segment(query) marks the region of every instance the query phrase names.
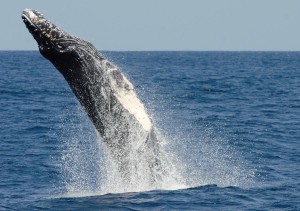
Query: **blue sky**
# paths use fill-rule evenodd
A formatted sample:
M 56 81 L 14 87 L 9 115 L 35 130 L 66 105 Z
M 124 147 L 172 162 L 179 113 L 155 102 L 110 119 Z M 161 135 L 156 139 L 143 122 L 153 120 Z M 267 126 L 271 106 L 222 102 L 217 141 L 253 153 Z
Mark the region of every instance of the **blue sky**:
M 21 19 L 21 13 L 23 9 L 28 8 L 37 9 L 58 26 L 68 32 L 91 42 L 100 50 L 196 50 L 203 51 L 208 50 L 253 51 L 257 50 L 270 51 L 300 51 L 300 0 L 105 0 L 89 0 L 85 1 L 71 0 L 9 0 L 1 2 L 0 22 L 1 28 L 0 50 L 37 50 L 37 45 L 25 27 Z

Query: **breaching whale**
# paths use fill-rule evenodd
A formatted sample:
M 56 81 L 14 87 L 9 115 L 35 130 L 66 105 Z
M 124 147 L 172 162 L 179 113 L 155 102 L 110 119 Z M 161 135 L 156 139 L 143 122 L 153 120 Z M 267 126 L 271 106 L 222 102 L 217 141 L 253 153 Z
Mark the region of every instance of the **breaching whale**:
M 160 175 L 162 174 L 160 156 L 161 148 L 151 119 L 142 103 L 135 92 L 134 87 L 117 66 L 112 63 L 102 56 L 92 44 L 79 38 L 66 33 L 44 18 L 42 14 L 37 11 L 29 9 L 25 9 L 22 14 L 22 19 L 29 31 L 37 42 L 40 53 L 54 65 L 63 76 L 85 111 L 106 145 L 111 155 L 116 162 L 123 181 L 133 182 L 134 169 L 139 165 L 145 165 L 150 174 L 144 176 L 148 178 L 150 184 L 160 179 Z M 130 158 L 134 156 L 140 156 L 137 162 Z

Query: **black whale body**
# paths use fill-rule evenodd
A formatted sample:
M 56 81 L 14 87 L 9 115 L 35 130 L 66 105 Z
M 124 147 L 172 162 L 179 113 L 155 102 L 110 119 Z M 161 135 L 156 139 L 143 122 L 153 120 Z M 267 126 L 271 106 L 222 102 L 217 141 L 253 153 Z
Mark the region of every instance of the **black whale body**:
M 46 58 L 52 62 L 55 67 L 59 70 L 66 80 L 80 103 L 84 108 L 95 127 L 99 133 L 114 159 L 117 163 L 122 179 L 127 182 L 134 182 L 134 172 L 138 165 L 142 165 L 147 168 L 148 172 L 145 176 L 149 183 L 154 183 L 160 179 L 162 173 L 160 157 L 160 146 L 154 130 L 152 121 L 143 105 L 135 93 L 133 86 L 123 74 L 119 68 L 104 58 L 96 49 L 92 44 L 69 34 L 63 31 L 44 18 L 42 14 L 34 10 L 27 9 L 22 12 L 22 20 L 36 41 L 37 41 L 40 53 Z M 138 161 L 131 157 L 138 156 Z

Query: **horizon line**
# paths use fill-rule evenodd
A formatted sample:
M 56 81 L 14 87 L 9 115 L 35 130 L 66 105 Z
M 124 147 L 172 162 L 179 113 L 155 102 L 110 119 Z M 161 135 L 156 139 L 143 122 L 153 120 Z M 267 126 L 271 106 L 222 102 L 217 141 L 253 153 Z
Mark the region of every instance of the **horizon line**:
M 300 52 L 300 50 L 107 50 L 97 49 L 98 51 L 103 52 Z M 0 49 L 0 52 L 9 51 L 40 51 L 37 49 L 33 50 L 27 49 L 7 49 L 9 50 L 4 49 Z

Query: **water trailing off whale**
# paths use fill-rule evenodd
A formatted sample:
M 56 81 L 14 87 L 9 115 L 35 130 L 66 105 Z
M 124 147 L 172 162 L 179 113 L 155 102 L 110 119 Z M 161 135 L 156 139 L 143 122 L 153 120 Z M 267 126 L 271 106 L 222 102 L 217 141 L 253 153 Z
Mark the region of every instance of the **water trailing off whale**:
M 37 42 L 41 54 L 51 62 L 60 72 L 64 77 L 80 103 L 84 108 L 99 134 L 109 150 L 113 158 L 117 163 L 120 172 L 124 181 L 133 182 L 134 178 L 134 169 L 141 165 L 147 168 L 148 174 L 143 177 L 150 183 L 154 183 L 161 178 L 161 175 L 167 173 L 162 170 L 162 164 L 159 158 L 161 152 L 159 143 L 154 128 L 153 123 L 146 110 L 136 93 L 133 86 L 124 75 L 119 68 L 103 57 L 92 44 L 69 34 L 63 31 L 44 18 L 42 14 L 34 10 L 27 9 L 22 12 L 22 19 L 29 31 Z M 141 159 L 137 161 L 130 158 L 140 155 Z

